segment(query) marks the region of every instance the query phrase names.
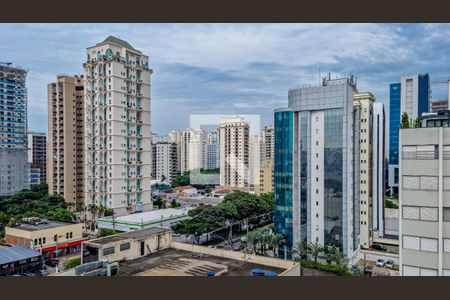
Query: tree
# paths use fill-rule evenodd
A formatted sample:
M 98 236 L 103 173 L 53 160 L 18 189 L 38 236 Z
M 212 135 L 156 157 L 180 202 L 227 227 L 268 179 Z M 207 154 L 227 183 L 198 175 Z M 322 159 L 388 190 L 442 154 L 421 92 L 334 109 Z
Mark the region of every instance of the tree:
M 305 259 L 309 253 L 309 246 L 306 240 L 302 240 L 301 242 L 297 242 L 294 246 L 292 250 L 292 254 L 300 259 Z
M 315 243 L 310 243 L 309 247 L 311 256 L 313 257 L 315 263 L 317 263 L 317 261 L 318 257 L 323 250 L 323 248 L 316 240 Z
M 278 247 L 284 243 L 285 241 L 284 237 L 282 234 L 276 233 L 272 233 L 271 237 L 270 238 L 270 244 L 273 249 L 273 255 L 274 257 L 278 256 Z
M 173 198 L 170 204 L 170 208 L 175 208 L 181 206 L 181 204 L 177 203 L 178 202 L 174 199 Z
M 208 185 L 206 185 L 205 189 L 205 193 L 208 195 L 211 194 L 211 187 Z
M 407 128 L 411 127 L 409 125 L 409 117 L 407 112 L 403 112 L 401 118 L 401 128 Z
M 346 265 L 348 263 L 348 259 L 346 258 L 344 254 L 341 250 L 337 249 L 337 250 L 334 255 L 333 259 L 336 263 L 338 265 Z
M 161 181 L 164 182 L 167 178 L 164 174 L 161 176 Z
M 420 128 L 421 127 L 420 124 L 420 118 L 418 117 L 416 117 L 414 123 L 414 128 Z
M 323 250 L 327 264 L 331 264 L 335 258 L 339 250 L 335 245 L 327 245 L 323 247 Z
M 112 229 L 108 229 L 102 228 L 102 230 L 101 228 L 97 234 L 97 238 L 104 237 L 112 235 L 119 233 L 119 232 Z

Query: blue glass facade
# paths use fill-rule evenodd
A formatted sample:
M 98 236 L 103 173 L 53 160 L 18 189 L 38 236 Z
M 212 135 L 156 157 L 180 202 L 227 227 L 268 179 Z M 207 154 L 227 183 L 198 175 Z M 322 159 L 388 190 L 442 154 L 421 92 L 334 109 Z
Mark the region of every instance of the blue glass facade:
M 275 157 L 274 164 L 274 193 L 275 197 L 274 201 L 275 207 L 274 217 L 275 231 L 284 235 L 286 239 L 287 246 L 292 248 L 293 238 L 293 144 L 294 116 L 292 111 L 283 111 L 281 112 L 276 112 L 274 118 L 275 122 L 275 142 L 274 153 Z
M 395 83 L 390 85 L 390 100 L 389 123 L 389 164 L 397 165 L 398 163 L 399 134 L 401 115 L 401 83 Z
M 422 75 L 418 75 L 418 112 L 420 117 L 424 112 L 428 112 L 430 103 L 429 98 L 430 83 L 429 74 L 426 74 Z

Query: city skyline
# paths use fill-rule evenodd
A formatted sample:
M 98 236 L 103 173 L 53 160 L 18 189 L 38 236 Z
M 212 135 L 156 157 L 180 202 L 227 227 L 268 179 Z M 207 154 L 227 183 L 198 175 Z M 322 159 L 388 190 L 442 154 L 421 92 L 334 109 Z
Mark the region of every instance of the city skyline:
M 182 130 L 189 126 L 189 113 L 206 114 L 220 111 L 228 114 L 259 113 L 263 125 L 273 123 L 273 110 L 284 106 L 287 98 L 287 90 L 298 85 L 319 84 L 319 67 L 324 75 L 328 72 L 345 76 L 351 73 L 358 77 L 358 91 L 370 90 L 381 103 L 388 104 L 389 83 L 399 82 L 400 76 L 428 72 L 432 80 L 448 76 L 447 66 L 448 56 L 445 50 L 450 43 L 449 25 L 443 24 L 225 24 L 0 24 L 5 42 L 0 45 L 4 60 L 30 70 L 27 77 L 29 120 L 29 130 L 46 132 L 47 106 L 46 87 L 59 73 L 82 74 L 82 64 L 85 59 L 85 48 L 111 34 L 123 38 L 150 56 L 150 67 L 154 70 L 152 114 L 155 134 L 167 134 L 173 129 Z M 446 86 L 434 85 L 432 99 L 446 98 Z M 166 118 L 167 113 L 179 116 L 178 118 Z M 344 40 L 339 37 L 343 34 L 348 34 L 349 38 Z

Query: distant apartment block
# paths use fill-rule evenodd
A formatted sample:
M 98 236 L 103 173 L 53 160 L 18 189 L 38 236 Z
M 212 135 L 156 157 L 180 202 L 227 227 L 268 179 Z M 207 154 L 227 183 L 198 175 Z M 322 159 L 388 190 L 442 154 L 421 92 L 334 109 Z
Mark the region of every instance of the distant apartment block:
M 149 57 L 133 47 L 128 42 L 112 36 L 91 47 L 86 49 L 87 59 L 83 65 L 85 77 L 85 179 L 85 206 L 100 205 L 115 210 L 117 215 L 143 211 L 152 209 L 151 192 L 151 166 L 152 160 L 151 153 L 150 78 L 152 71 L 149 67 Z
M 152 171 L 153 175 L 152 178 L 156 180 L 167 180 L 170 182 L 176 177 L 178 172 L 179 172 L 178 165 L 177 147 L 176 143 L 166 142 L 159 142 L 152 144 L 153 150 L 152 149 L 153 163 Z
M 27 155 L 27 91 L 25 83 L 26 82 L 27 70 L 18 67 L 14 67 L 11 63 L 0 63 L 0 197 L 5 197 L 10 196 L 26 188 L 29 188 L 29 167 Z
M 51 83 L 47 85 L 48 101 L 48 140 L 47 179 L 49 194 L 54 195 L 60 195 L 64 197 L 65 201 L 72 203 L 79 209 L 84 205 L 84 94 L 84 81 L 83 76 L 58 75 L 56 82 Z
M 448 100 L 433 100 L 431 101 L 430 102 L 430 107 L 429 112 L 436 113 L 439 111 L 444 110 L 448 110 L 449 108 L 448 104 Z
M 248 122 L 245 122 L 243 118 L 239 117 L 221 118 L 220 125 L 220 185 L 224 187 L 237 188 L 246 188 L 250 186 L 250 126 Z
M 28 148 L 28 162 L 32 169 L 39 169 L 39 183 L 46 182 L 46 174 L 47 152 L 47 138 L 46 133 L 42 132 L 27 132 Z M 32 173 L 36 176 L 38 172 L 35 170 Z M 33 181 L 34 185 L 37 182 Z
M 261 155 L 262 155 L 261 159 L 273 159 L 274 157 L 274 127 L 275 126 L 271 125 L 269 126 L 265 126 L 262 131 L 262 138 Z
M 400 129 L 400 179 L 399 186 L 400 214 L 399 239 L 400 253 L 400 275 L 407 276 L 450 276 L 450 133 L 448 113 L 441 115 L 427 115 L 422 122 L 422 128 Z
M 255 193 L 258 195 L 273 192 L 273 186 L 274 164 L 274 160 L 273 158 L 271 159 L 265 159 L 261 160 L 260 168 L 259 170 L 260 172 L 259 185 L 257 185 L 255 189 Z

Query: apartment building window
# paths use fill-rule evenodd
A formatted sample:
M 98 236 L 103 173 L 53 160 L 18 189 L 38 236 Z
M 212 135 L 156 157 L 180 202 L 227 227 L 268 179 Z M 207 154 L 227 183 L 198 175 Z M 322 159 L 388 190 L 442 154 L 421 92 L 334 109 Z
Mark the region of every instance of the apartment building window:
M 444 252 L 449 253 L 450 253 L 450 239 L 444 239 L 443 244 Z
M 450 222 L 450 208 L 443 208 L 443 221 L 446 222 Z
M 403 235 L 403 248 L 406 249 L 421 251 L 433 252 L 437 252 L 437 248 L 438 241 L 437 239 L 420 237 L 414 236 Z
M 421 268 L 412 266 L 404 265 L 403 266 L 403 276 L 436 276 L 438 275 L 438 271 L 435 269 Z
M 402 149 L 402 158 L 406 160 L 423 160 L 438 159 L 439 156 L 438 145 L 423 145 L 421 146 L 403 146 Z
M 417 220 L 428 221 L 437 221 L 438 219 L 438 209 L 434 207 L 427 207 L 407 206 L 403 206 L 403 219 Z
M 437 190 L 438 188 L 438 177 L 436 176 L 403 176 L 403 189 L 419 190 Z

